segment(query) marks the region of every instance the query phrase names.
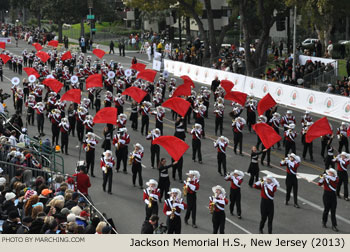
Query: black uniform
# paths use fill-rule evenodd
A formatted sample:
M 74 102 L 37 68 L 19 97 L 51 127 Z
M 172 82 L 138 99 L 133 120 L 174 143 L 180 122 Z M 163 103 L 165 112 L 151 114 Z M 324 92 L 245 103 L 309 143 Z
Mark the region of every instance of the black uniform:
M 168 171 L 168 169 L 172 167 L 174 165 L 170 164 L 172 165 L 162 166 L 161 164 L 158 168 L 159 172 L 159 182 L 158 187 L 160 191 L 160 196 L 159 200 L 160 202 L 163 197 L 163 193 L 164 194 L 164 198 L 168 200 L 169 196 L 167 193 L 169 191 L 170 185 L 170 181 Z
M 258 159 L 260 154 L 262 154 L 262 151 L 258 152 L 251 152 L 251 162 L 247 172 L 251 174 L 250 179 L 248 183 L 250 187 L 252 187 L 254 182 L 257 182 L 259 175 L 259 168 Z

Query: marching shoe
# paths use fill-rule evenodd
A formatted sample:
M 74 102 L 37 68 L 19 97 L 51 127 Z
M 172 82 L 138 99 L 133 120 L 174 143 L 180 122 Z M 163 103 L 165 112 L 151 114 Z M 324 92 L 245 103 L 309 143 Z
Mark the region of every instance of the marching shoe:
M 327 228 L 327 226 L 325 222 L 322 222 L 322 226 L 323 228 Z
M 339 231 L 336 226 L 332 226 L 332 230 L 336 232 L 338 232 Z
M 192 226 L 193 228 L 197 228 L 199 227 L 195 224 L 193 224 Z
M 296 208 L 300 208 L 301 207 L 297 204 L 294 204 L 295 209 Z

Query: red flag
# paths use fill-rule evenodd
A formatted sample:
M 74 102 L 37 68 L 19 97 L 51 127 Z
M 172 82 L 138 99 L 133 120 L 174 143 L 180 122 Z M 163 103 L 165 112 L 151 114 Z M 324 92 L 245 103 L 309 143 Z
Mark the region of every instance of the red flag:
M 43 84 L 47 86 L 53 91 L 57 93 L 59 93 L 59 92 L 63 86 L 63 84 L 57 80 L 53 78 L 48 78 L 43 81 Z
M 94 87 L 103 87 L 102 80 L 102 75 L 100 74 L 94 74 L 90 76 L 86 79 L 86 89 Z
M 147 94 L 147 92 L 137 87 L 130 87 L 126 89 L 125 89 L 123 93 L 122 91 L 122 95 L 127 95 L 132 97 L 136 102 L 141 103 L 141 102 Z
M 194 89 L 195 87 L 194 82 L 192 80 L 189 76 L 185 75 L 179 77 L 182 78 L 184 81 L 184 83 L 189 82 Z
M 146 70 L 140 71 L 137 75 L 137 79 L 142 79 L 150 82 L 154 82 L 154 80 L 157 74 L 157 71 L 149 69 L 144 69 Z
M 130 68 L 135 70 L 139 72 L 143 71 L 144 69 L 145 71 L 146 65 L 141 63 L 135 63 L 137 64 L 132 64 L 132 66 Z
M 240 92 L 236 91 L 232 91 L 228 93 L 227 93 L 224 98 L 224 99 L 234 101 L 238 103 L 243 106 L 245 106 L 245 103 L 247 98 L 247 94 L 245 93 Z
M 65 93 L 62 95 L 61 100 L 61 101 L 65 100 L 67 101 L 71 101 L 75 103 L 80 104 L 81 98 L 81 90 L 79 89 L 73 89 L 69 90 Z
M 276 102 L 270 94 L 268 92 L 259 102 L 257 108 L 258 114 L 261 115 L 267 110 L 273 107 L 277 104 Z
M 0 48 L 5 49 L 6 49 L 6 43 L 4 42 L 0 42 Z
M 58 45 L 58 41 L 56 40 L 52 40 L 48 42 L 48 46 L 56 47 L 57 49 Z
M 94 49 L 93 52 L 93 54 L 97 56 L 98 58 L 102 59 L 105 54 L 105 51 L 104 51 L 100 49 Z
M 93 123 L 97 124 L 98 123 L 103 123 L 116 125 L 117 123 L 117 108 L 113 107 L 105 107 L 97 112 L 93 120 Z
M 156 144 L 162 146 L 175 161 L 178 161 L 183 155 L 187 150 L 189 147 L 189 145 L 180 139 L 174 136 L 160 136 L 152 141 L 152 144 Z
M 43 47 L 38 43 L 33 43 L 32 46 L 34 46 L 37 51 L 39 51 L 43 49 Z
M 328 121 L 327 117 L 324 117 L 318 120 L 310 126 L 305 136 L 305 139 L 306 143 L 311 143 L 315 138 L 329 134 L 332 134 L 332 130 Z
M 169 99 L 162 104 L 163 107 L 166 107 L 171 109 L 183 117 L 185 117 L 186 114 L 188 110 L 191 105 L 190 102 L 178 97 L 174 97 Z
M 0 54 L 0 57 L 4 63 L 5 64 L 12 58 L 9 56 L 4 54 Z
M 227 95 L 230 91 L 231 93 L 231 91 L 234 86 L 233 82 L 226 80 L 222 80 L 220 83 L 220 84 L 225 90 L 225 91 Z
M 252 126 L 255 131 L 260 138 L 265 148 L 268 149 L 278 142 L 282 139 L 280 135 L 276 133 L 276 132 L 272 127 L 265 123 L 257 123 Z
M 40 51 L 36 53 L 36 56 L 40 58 L 43 63 L 45 63 L 49 58 L 50 60 L 50 58 L 49 54 L 43 51 Z
M 174 92 L 172 96 L 172 97 L 183 96 L 190 96 L 191 94 L 191 84 L 189 82 L 185 82 L 184 84 L 178 86 Z
M 33 68 L 29 67 L 26 67 L 22 69 L 27 73 L 28 76 L 33 75 L 35 75 L 37 79 L 38 78 L 40 77 L 40 76 L 38 72 Z
M 68 51 L 62 55 L 61 60 L 64 61 L 72 58 L 71 52 L 69 51 Z

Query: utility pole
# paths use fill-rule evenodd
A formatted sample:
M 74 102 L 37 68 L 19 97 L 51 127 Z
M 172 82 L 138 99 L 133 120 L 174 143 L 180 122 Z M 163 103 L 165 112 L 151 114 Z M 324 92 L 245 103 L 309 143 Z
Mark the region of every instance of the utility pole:
M 179 26 L 179 48 L 183 47 L 182 46 L 182 34 L 181 21 L 180 10 L 179 12 L 179 18 L 178 22 Z
M 295 77 L 296 60 L 297 62 L 296 55 L 296 28 L 297 22 L 296 24 L 297 12 L 297 7 L 295 4 L 294 11 L 294 18 L 293 23 L 294 21 L 293 34 L 293 62 L 292 75 L 292 79 L 295 79 L 296 75 Z
M 93 2 L 92 0 L 88 0 L 88 4 L 89 12 L 90 18 L 92 14 Z M 93 41 L 92 38 L 93 34 L 92 36 L 92 24 L 93 20 L 91 18 L 90 21 L 90 40 Z

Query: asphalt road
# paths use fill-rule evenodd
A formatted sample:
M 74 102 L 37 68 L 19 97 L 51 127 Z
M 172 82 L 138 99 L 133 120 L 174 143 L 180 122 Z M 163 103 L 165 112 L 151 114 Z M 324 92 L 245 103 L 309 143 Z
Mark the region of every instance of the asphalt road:
M 299 180 L 299 201 L 300 209 L 284 205 L 286 188 L 284 179 L 285 169 L 280 167 L 279 163 L 284 154 L 284 149 L 271 151 L 271 160 L 272 168 L 260 165 L 260 176 L 265 176 L 268 172 L 279 175 L 280 189 L 276 192 L 274 201 L 275 211 L 273 226 L 273 233 L 281 233 L 285 234 L 294 233 L 335 233 L 329 228 L 322 228 L 321 221 L 323 206 L 322 200 L 323 188 L 317 186 L 316 176 L 322 173 L 324 165 L 320 155 L 321 142 L 318 138 L 314 143 L 314 154 L 315 162 L 302 161 L 298 172 L 305 174 Z M 132 187 L 130 165 L 127 174 L 113 172 L 113 182 L 112 195 L 102 192 L 102 174 L 99 169 L 99 160 L 103 148 L 97 148 L 95 160 L 95 178 L 91 178 L 92 184 L 89 192 L 96 207 L 113 219 L 120 233 L 139 233 L 145 216 L 144 202 L 142 200 L 142 190 Z M 206 139 L 202 139 L 202 146 L 203 164 L 193 163 L 191 158 L 192 152 L 192 146 L 188 150 L 184 156 L 183 174 L 192 169 L 196 169 L 201 173 L 200 188 L 197 197 L 197 229 L 193 229 L 191 225 L 182 224 L 182 233 L 212 233 L 212 227 L 211 216 L 208 210 L 209 197 L 213 195 L 211 188 L 218 184 L 224 186 L 228 195 L 230 186 L 217 172 L 216 151 L 213 146 L 213 140 L 217 140 L 214 134 L 213 98 L 210 102 L 209 118 L 205 120 Z M 226 209 L 226 233 L 257 233 L 260 220 L 260 191 L 248 186 L 249 175 L 245 175 L 242 187 L 242 220 L 229 214 L 228 205 Z M 233 143 L 233 134 L 231 128 L 231 118 L 227 115 L 231 110 L 230 104 L 226 102 L 223 134 L 231 140 L 227 152 L 227 168 L 229 172 L 235 169 L 247 171 L 250 160 L 249 154 L 251 146 L 256 144 L 257 138 L 255 133 L 250 133 L 244 128 L 243 146 L 244 156 L 235 155 L 232 149 Z M 145 148 L 145 154 L 142 162 L 145 166 L 142 172 L 144 183 L 151 178 L 159 179 L 157 170 L 151 169 L 150 154 L 150 143 L 139 132 L 129 130 L 131 141 L 129 151 L 135 143 L 140 142 Z M 350 233 L 350 204 L 342 199 L 338 199 L 337 215 L 338 227 L 341 233 Z M 78 143 L 77 138 L 69 137 L 69 156 L 64 155 L 65 173 L 73 174 L 80 150 L 75 147 Z M 152 67 L 145 54 L 130 53 L 124 57 L 106 54 L 104 58 L 108 61 L 112 59 L 123 64 L 125 69 L 130 66 L 132 57 L 136 56 L 141 63 L 147 63 L 148 68 Z M 167 111 L 164 123 L 164 135 L 174 135 L 174 123 L 171 119 L 171 113 Z M 5 92 L 10 93 L 10 79 L 16 75 L 5 67 L 4 72 L 5 78 L 1 85 Z M 33 47 L 20 41 L 18 49 L 13 45 L 8 45 L 7 49 L 16 54 L 20 54 L 24 48 L 32 49 Z M 296 130 L 300 133 L 301 127 L 300 122 L 303 113 L 293 110 L 297 120 Z M 51 141 L 51 125 L 46 118 L 44 131 Z M 299 134 L 296 141 L 297 145 L 297 155 L 301 156 L 302 152 L 301 138 Z M 94 131 L 98 136 L 103 136 L 102 132 L 104 125 L 95 125 Z M 37 134 L 37 126 L 28 126 L 28 132 L 32 136 Z M 171 180 L 171 187 L 177 187 L 182 190 L 182 182 Z M 159 211 L 160 221 L 165 223 L 166 218 L 162 211 L 162 204 Z M 169 164 L 170 156 L 161 148 L 161 157 L 166 157 Z M 14 112 L 12 102 L 9 98 L 7 101 L 10 112 Z M 154 118 L 150 117 L 150 130 L 155 127 Z M 186 134 L 186 142 L 191 146 L 191 135 Z M 283 115 L 287 109 L 279 106 L 278 112 Z M 125 111 L 129 114 L 130 102 L 123 107 Z M 339 122 L 331 121 L 334 129 L 338 128 Z M 315 175 L 311 181 L 303 179 L 309 175 Z M 335 148 L 339 147 L 336 139 L 333 143 Z M 312 115 L 315 121 L 321 117 Z M 130 124 L 129 120 L 126 126 L 130 129 Z M 84 92 L 83 97 L 87 97 L 88 93 Z M 90 110 L 90 114 L 94 115 L 95 111 Z M 329 218 L 328 227 L 332 226 Z M 25 72 L 21 78 L 27 77 Z M 201 86 L 197 82 L 196 89 Z M 188 129 L 192 128 L 192 125 L 188 125 Z M 178 79 L 178 85 L 182 82 Z M 102 145 L 102 139 L 98 145 Z M 245 110 L 242 115 L 246 116 Z M 84 152 L 81 159 L 85 157 Z M 139 130 L 141 124 L 139 120 Z

